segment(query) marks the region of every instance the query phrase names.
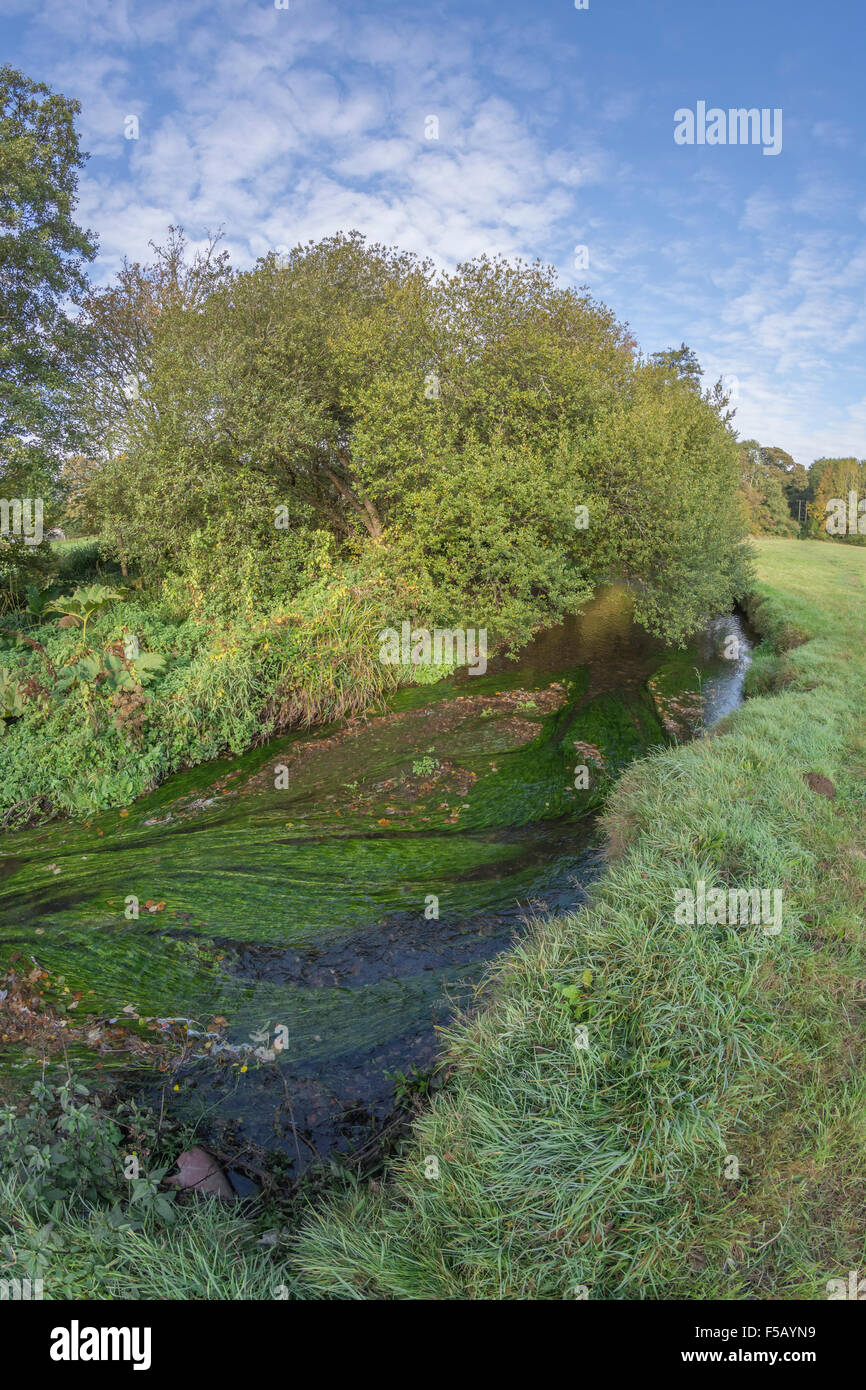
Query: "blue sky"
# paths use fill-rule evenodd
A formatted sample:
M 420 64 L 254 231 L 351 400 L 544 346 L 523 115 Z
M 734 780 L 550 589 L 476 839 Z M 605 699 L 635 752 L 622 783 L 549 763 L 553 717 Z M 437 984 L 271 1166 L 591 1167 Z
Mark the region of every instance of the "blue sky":
M 630 325 L 645 352 L 686 341 L 696 350 L 710 379 L 723 374 L 736 386 L 739 433 L 785 448 L 806 464 L 822 454 L 866 456 L 866 100 L 862 70 L 866 19 L 861 0 L 698 0 L 593 0 L 581 11 L 569 0 L 419 0 L 288 0 L 288 9 L 262 0 L 0 0 L 2 59 L 81 101 L 83 146 L 92 153 L 81 183 L 80 217 L 101 240 L 94 276 L 108 280 L 124 254 L 142 259 L 170 222 L 183 224 L 193 242 L 222 226 L 235 264 L 244 265 L 270 249 L 356 227 L 371 237 L 430 254 L 445 266 L 480 253 L 537 256 L 554 263 L 567 283 L 585 283 Z M 712 107 L 782 108 L 782 151 L 767 157 L 759 145 L 676 145 L 673 114 L 700 101 Z M 139 139 L 124 138 L 129 115 L 138 117 Z M 588 267 L 575 266 L 577 246 L 587 247 Z M 438 139 L 427 138 L 430 115 L 438 119 Z

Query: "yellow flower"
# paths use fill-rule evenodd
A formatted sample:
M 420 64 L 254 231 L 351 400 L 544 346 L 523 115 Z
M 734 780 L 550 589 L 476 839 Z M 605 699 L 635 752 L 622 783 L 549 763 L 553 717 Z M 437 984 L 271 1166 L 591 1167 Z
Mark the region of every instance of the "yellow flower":
M 243 1064 L 240 1069 L 241 1073 L 246 1073 L 248 1069 L 247 1064 Z

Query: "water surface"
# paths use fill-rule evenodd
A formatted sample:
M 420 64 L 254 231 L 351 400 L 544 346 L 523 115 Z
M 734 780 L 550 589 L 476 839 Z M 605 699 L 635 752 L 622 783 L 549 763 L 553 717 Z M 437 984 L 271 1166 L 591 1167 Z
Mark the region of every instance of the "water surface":
M 749 644 L 736 615 L 719 619 L 684 653 L 672 653 L 632 624 L 627 596 L 607 589 L 575 620 L 536 639 L 515 662 L 497 658 L 483 677 L 457 676 L 433 686 L 400 691 L 383 714 L 276 741 L 241 758 L 207 765 L 172 778 L 151 796 L 81 827 L 63 822 L 5 837 L 0 855 L 0 963 L 42 971 L 37 984 L 51 1008 L 66 1007 L 66 1048 L 85 1069 L 125 1073 L 177 1114 L 206 1117 L 205 1132 L 223 1137 L 224 1147 L 280 1150 L 291 1170 L 364 1143 L 392 1112 L 401 1076 L 423 1076 L 437 1059 L 438 1027 L 469 999 L 487 961 L 506 949 L 530 912 L 573 910 L 602 865 L 594 812 L 617 773 L 635 756 L 726 714 L 740 700 Z M 28 1076 L 41 1057 L 62 1066 L 47 1038 L 15 1039 L 0 1051 L 0 1071 Z M 736 660 L 723 656 L 726 637 L 743 640 Z M 589 786 L 575 787 L 575 768 L 586 767 Z

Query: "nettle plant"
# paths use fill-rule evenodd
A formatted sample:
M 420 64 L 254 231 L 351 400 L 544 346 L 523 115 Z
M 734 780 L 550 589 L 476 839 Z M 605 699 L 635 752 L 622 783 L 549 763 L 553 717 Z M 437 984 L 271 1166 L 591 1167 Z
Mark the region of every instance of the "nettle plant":
M 91 651 L 80 656 L 78 660 L 61 668 L 56 677 L 55 689 L 61 693 L 78 685 L 87 687 L 97 685 L 114 693 L 130 692 L 148 683 L 165 665 L 165 657 L 156 653 L 140 652 L 132 656 L 130 646 L 122 640 L 109 645 L 100 653 Z
M 14 1179 L 18 1191 L 30 1208 L 49 1223 L 40 1231 L 42 1241 L 33 1252 L 38 1268 L 41 1250 L 50 1242 L 53 1227 L 68 1205 L 101 1210 L 110 1226 L 142 1228 L 150 1218 L 169 1225 L 175 1218 L 175 1194 L 163 1191 L 162 1180 L 173 1164 L 160 1151 L 160 1122 L 153 1112 L 122 1100 L 102 1097 L 71 1076 L 59 1085 L 36 1081 L 26 1102 L 0 1104 L 0 1147 L 4 1155 L 4 1174 Z

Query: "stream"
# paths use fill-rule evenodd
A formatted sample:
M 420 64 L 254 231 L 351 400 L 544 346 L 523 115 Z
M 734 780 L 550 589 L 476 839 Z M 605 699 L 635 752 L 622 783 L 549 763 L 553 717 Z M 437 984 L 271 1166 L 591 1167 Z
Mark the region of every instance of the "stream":
M 4 836 L 0 850 L 0 972 L 29 973 L 42 1001 L 39 1025 L 0 1039 L 0 1079 L 8 1087 L 73 1060 L 87 1074 L 133 1082 L 138 1092 L 216 1136 L 224 1150 L 278 1153 L 293 1177 L 318 1158 L 349 1153 L 370 1142 L 395 1110 L 395 1091 L 427 1081 L 440 1049 L 438 1029 L 471 1000 L 487 962 L 508 948 L 529 914 L 573 911 L 603 864 L 595 813 L 616 775 L 635 757 L 715 723 L 739 704 L 751 646 L 738 614 L 718 618 L 683 652 L 667 648 L 634 625 L 626 592 L 608 587 L 574 620 L 538 637 L 514 660 L 493 659 L 484 677 L 465 674 L 398 692 L 383 712 L 284 737 L 243 756 L 178 773 L 146 798 L 80 825 L 65 821 Z M 739 644 L 735 658 L 723 654 L 731 637 Z

